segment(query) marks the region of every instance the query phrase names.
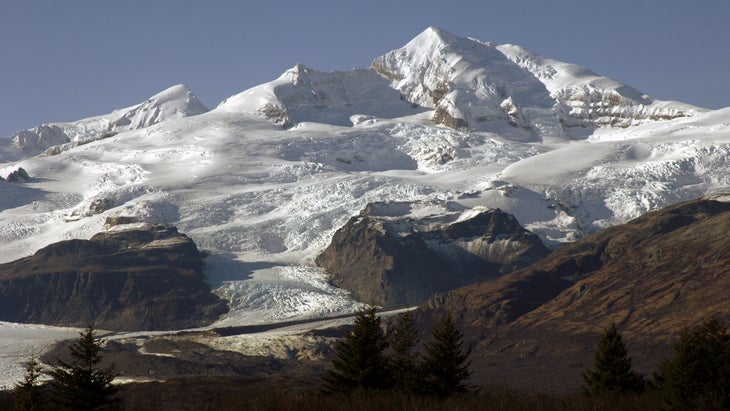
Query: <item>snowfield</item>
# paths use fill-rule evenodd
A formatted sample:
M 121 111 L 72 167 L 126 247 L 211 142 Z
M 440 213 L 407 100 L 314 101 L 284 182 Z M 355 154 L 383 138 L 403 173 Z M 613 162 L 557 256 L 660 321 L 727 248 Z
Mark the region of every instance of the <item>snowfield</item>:
M 730 108 L 710 111 L 680 103 L 656 101 L 627 86 L 579 67 L 537 56 L 516 46 L 492 44 L 457 37 L 431 27 L 403 48 L 376 59 L 372 68 L 324 74 L 299 64 L 275 80 L 232 96 L 210 112 L 183 86 L 175 86 L 137 106 L 90 119 L 40 126 L 0 140 L 0 176 L 5 177 L 22 166 L 32 178 L 25 182 L 0 182 L 0 263 L 22 258 L 55 241 L 89 237 L 105 229 L 107 217 L 121 216 L 176 225 L 207 253 L 206 271 L 217 294 L 229 301 L 232 311 L 216 325 L 260 324 L 349 313 L 362 306 L 345 292 L 330 285 L 313 261 L 339 227 L 373 201 L 457 203 L 465 207 L 500 207 L 553 247 L 679 201 L 730 190 Z M 2 356 L 13 364 L 10 369 L 53 339 L 75 337 L 76 331 L 46 327 L 37 328 L 2 323 Z M 40 345 L 14 343 L 24 335 L 49 337 Z M 434 120 L 460 117 L 465 121 L 451 128 Z

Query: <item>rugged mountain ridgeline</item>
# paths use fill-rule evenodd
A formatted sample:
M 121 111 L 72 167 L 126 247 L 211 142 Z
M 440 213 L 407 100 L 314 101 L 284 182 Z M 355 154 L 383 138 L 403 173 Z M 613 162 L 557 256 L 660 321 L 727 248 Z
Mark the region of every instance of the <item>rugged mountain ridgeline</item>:
M 538 56 L 518 46 L 497 44 L 468 38 L 461 38 L 438 28 L 430 27 L 405 45 L 373 60 L 372 68 L 393 81 L 392 86 L 403 94 L 408 101 L 434 110 L 433 121 L 454 128 L 477 130 L 491 130 L 495 123 L 503 123 L 523 132 L 513 138 L 529 140 L 570 136 L 574 129 L 601 126 L 626 127 L 650 121 L 690 116 L 696 113 L 696 108 L 678 103 L 659 102 L 624 84 L 596 74 L 582 67 Z
M 358 216 L 352 218 L 335 233 L 330 244 L 317 258 L 316 263 L 326 270 L 333 284 L 352 292 L 359 300 L 372 302 L 385 307 L 420 304 L 438 293 L 498 277 L 517 268 L 527 266 L 550 253 L 537 236 L 523 228 L 513 216 L 498 209 L 465 209 L 457 204 L 417 203 L 394 202 L 369 204 Z
M 141 221 L 174 224 L 212 254 L 211 261 L 235 261 L 233 272 L 213 272 L 231 280 L 222 286 L 235 314 L 252 315 L 257 322 L 344 313 L 359 304 L 344 293 L 334 294 L 313 262 L 329 244 L 336 231 L 370 203 L 436 201 L 459 203 L 465 208 L 486 207 L 514 215 L 520 223 L 551 246 L 557 246 L 669 204 L 701 196 L 729 185 L 730 144 L 727 140 L 727 113 L 655 100 L 619 82 L 574 65 L 541 57 L 515 46 L 490 43 L 457 36 L 432 26 L 398 49 L 374 58 L 371 67 L 325 73 L 298 63 L 277 78 L 231 96 L 209 111 L 181 84 L 130 107 L 76 122 L 45 124 L 0 140 L 0 177 L 22 167 L 33 178 L 21 184 L 0 184 L 0 262 L 10 262 L 57 242 L 102 231 L 105 219 L 121 214 Z M 389 296 L 387 301 L 419 301 L 447 287 L 437 284 L 421 296 Z M 295 289 L 307 292 L 307 298 L 277 298 Z M 441 256 L 430 265 L 452 268 L 450 260 Z M 471 282 L 485 279 L 463 263 Z M 213 263 L 210 271 L 229 269 Z
M 653 121 L 692 116 L 702 110 L 687 104 L 657 101 L 624 84 L 596 74 L 580 66 L 540 57 L 518 46 L 497 44 L 459 37 L 435 27 L 429 27 L 401 48 L 389 52 L 374 59 L 370 68 L 326 73 L 298 64 L 277 79 L 226 99 L 217 108 L 231 112 L 252 111 L 260 113 L 287 128 L 306 121 L 343 125 L 351 125 L 350 116 L 369 115 L 375 118 L 394 118 L 432 110 L 432 121 L 452 128 L 475 131 L 503 130 L 505 138 L 522 141 L 584 137 L 599 126 L 627 127 Z
M 0 176 L 14 182 L 0 181 L 0 281 L 0 320 L 99 327 L 113 330 L 176 329 L 210 323 L 226 311 L 223 321 L 232 333 L 349 314 L 363 303 L 374 302 L 387 307 L 417 304 L 434 297 L 417 314 L 424 330 L 448 308 L 474 344 L 475 383 L 502 383 L 527 390 L 576 389 L 601 329 L 615 320 L 642 372 L 651 372 L 680 330 L 714 311 L 728 313 L 725 300 L 726 203 L 701 200 L 682 203 L 619 226 L 650 211 L 730 188 L 730 109 L 706 110 L 681 103 L 655 100 L 626 85 L 572 64 L 538 56 L 517 46 L 488 43 L 429 28 L 402 47 L 375 58 L 371 67 L 327 73 L 298 64 L 272 81 L 235 94 L 208 111 L 185 86 L 174 86 L 135 106 L 75 122 L 45 124 L 0 140 Z M 202 332 L 189 338 L 211 349 L 270 355 L 272 343 L 243 336 Z M 330 337 L 287 335 L 275 351 L 282 358 L 306 351 L 326 352 Z M 231 310 L 205 285 L 200 255 L 191 238 L 209 253 L 207 274 L 224 280 L 214 293 L 225 297 Z M 121 216 L 118 225 L 165 222 L 169 226 L 106 230 L 105 221 Z M 123 347 L 143 360 L 148 353 L 146 344 L 134 341 Z M 159 352 L 158 358 L 182 355 L 172 347 Z M 544 244 L 561 248 L 548 256 Z M 188 358 L 200 358 L 197 348 L 190 349 Z
M 11 145 L 4 154 L 11 158 L 15 156 L 20 157 L 42 153 L 46 155 L 52 155 L 89 142 L 110 137 L 124 131 L 140 129 L 173 119 L 197 115 L 209 111 L 186 86 L 180 84 L 171 87 L 149 98 L 142 103 L 107 114 L 89 118 L 69 123 L 55 123 L 43 124 L 33 128 L 20 131 L 10 137 Z
M 701 321 L 711 313 L 730 319 L 730 278 L 726 275 L 730 260 L 728 234 L 730 227 L 730 202 L 700 199 L 682 203 L 649 213 L 626 224 L 610 228 L 559 249 L 540 262 L 492 281 L 465 287 L 431 300 L 419 310 L 417 316 L 425 328 L 447 309 L 454 314 L 474 348 L 472 356 L 475 381 L 488 384 L 502 384 L 518 389 L 551 391 L 574 390 L 580 383 L 581 370 L 590 364 L 594 345 L 601 330 L 614 322 L 623 334 L 636 368 L 646 375 L 656 370 L 659 359 L 669 356 L 671 347 L 682 330 Z
M 10 172 L 6 177 L 0 176 L 0 181 L 17 182 L 25 182 L 29 181 L 31 177 L 28 174 L 21 166 L 17 170 Z
M 102 329 L 131 330 L 177 329 L 201 325 L 211 322 L 227 310 L 226 304 L 213 294 L 204 279 L 201 255 L 191 239 L 170 226 L 153 225 L 145 227 L 100 233 L 87 240 L 69 240 L 47 246 L 30 257 L 0 265 L 0 320 L 5 321 L 77 326 L 92 324 Z

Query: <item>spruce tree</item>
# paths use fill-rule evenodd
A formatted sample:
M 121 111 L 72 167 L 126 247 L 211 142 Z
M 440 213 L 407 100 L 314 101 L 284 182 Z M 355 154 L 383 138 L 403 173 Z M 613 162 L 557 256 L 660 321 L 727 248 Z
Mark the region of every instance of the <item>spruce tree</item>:
M 14 392 L 17 407 L 22 410 L 31 411 L 38 411 L 47 409 L 47 404 L 44 391 L 40 384 L 40 379 L 43 372 L 43 368 L 35 357 L 32 357 L 23 364 L 26 371 L 23 380 L 16 384 Z
M 418 333 L 414 325 L 411 311 L 407 312 L 399 316 L 397 324 L 393 332 L 391 344 L 392 351 L 391 364 L 392 374 L 394 381 L 394 385 L 398 390 L 409 393 L 415 392 L 418 382 L 418 372 L 417 367 L 419 360 L 419 353 L 415 351 L 418 341 Z
M 701 324 L 684 331 L 674 348 L 674 357 L 670 360 L 664 360 L 660 364 L 658 373 L 655 377 L 655 382 L 659 389 L 663 408 L 669 410 L 699 410 L 730 409 L 730 338 L 724 325 L 715 315 L 708 318 Z
M 80 333 L 80 339 L 70 346 L 71 364 L 58 359 L 59 365 L 52 368 L 48 373 L 52 378 L 51 385 L 54 402 L 62 407 L 74 410 L 100 410 L 114 403 L 113 396 L 119 388 L 111 384 L 116 375 L 113 366 L 103 369 L 98 367 L 101 360 L 100 350 L 103 342 L 96 337 L 94 328 L 90 326 Z
M 421 387 L 424 393 L 441 397 L 446 397 L 456 394 L 466 393 L 469 389 L 467 381 L 471 373 L 468 368 L 471 362 L 467 361 L 472 349 L 463 350 L 463 333 L 455 325 L 451 314 L 447 313 L 441 320 L 439 326 L 432 332 L 432 340 L 425 344 L 425 352 L 421 367 L 423 380 Z
M 323 377 L 324 381 L 323 391 L 327 393 L 348 392 L 356 388 L 375 389 L 385 389 L 391 386 L 390 374 L 387 359 L 383 354 L 388 345 L 381 327 L 380 317 L 376 316 L 376 310 L 374 306 L 370 306 L 356 315 L 353 330 L 335 345 L 335 357 L 332 361 L 332 366 Z
M 603 394 L 615 394 L 639 391 L 643 389 L 644 385 L 643 377 L 632 371 L 632 362 L 623 343 L 621 334 L 617 330 L 614 323 L 609 328 L 605 329 L 603 334 L 594 353 L 594 362 L 593 369 L 586 370 L 583 374 L 584 385 L 583 389 L 588 395 Z

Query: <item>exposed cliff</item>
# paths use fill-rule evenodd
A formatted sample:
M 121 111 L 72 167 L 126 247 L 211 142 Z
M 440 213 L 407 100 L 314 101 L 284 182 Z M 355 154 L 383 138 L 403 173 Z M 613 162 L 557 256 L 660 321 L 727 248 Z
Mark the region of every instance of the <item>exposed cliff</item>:
M 416 203 L 372 203 L 336 232 L 330 245 L 317 258 L 318 265 L 325 268 L 334 284 L 352 292 L 360 300 L 386 306 L 418 304 L 439 293 L 496 277 L 539 260 L 549 252 L 538 237 L 521 227 L 514 217 L 497 209 L 480 209 L 466 210 L 452 204 L 439 205 Z
M 93 324 L 98 328 L 117 330 L 175 329 L 196 326 L 211 322 L 227 310 L 225 303 L 212 294 L 204 278 L 201 256 L 193 241 L 169 225 L 153 225 L 141 228 L 100 233 L 88 240 L 69 240 L 47 246 L 30 257 L 0 265 L 0 320 L 6 321 L 78 326 Z

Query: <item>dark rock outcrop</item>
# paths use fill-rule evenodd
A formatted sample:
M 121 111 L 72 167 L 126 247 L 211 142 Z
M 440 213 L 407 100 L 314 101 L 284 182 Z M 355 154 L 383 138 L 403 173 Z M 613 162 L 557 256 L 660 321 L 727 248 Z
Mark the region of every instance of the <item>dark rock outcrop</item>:
M 500 276 L 517 268 L 524 267 L 546 256 L 549 252 L 537 236 L 521 227 L 514 217 L 497 209 L 467 210 L 452 204 L 437 206 L 431 204 L 377 203 L 370 205 L 336 232 L 330 244 L 317 258 L 316 263 L 326 270 L 332 283 L 351 292 L 360 300 L 388 307 L 419 304 L 439 293 Z M 437 207 L 440 211 L 424 217 L 424 209 Z
M 8 174 L 6 178 L 0 177 L 0 181 L 4 180 L 10 182 L 24 182 L 30 180 L 30 177 L 26 170 L 20 167 L 18 169 Z
M 591 366 L 593 351 L 603 328 L 615 323 L 622 334 L 638 371 L 646 375 L 656 370 L 658 362 L 671 354 L 672 346 L 683 329 L 698 323 L 712 313 L 730 321 L 730 278 L 727 274 L 730 259 L 728 234 L 730 230 L 730 203 L 702 199 L 682 203 L 647 214 L 626 224 L 610 228 L 559 249 L 540 262 L 492 281 L 464 287 L 431 300 L 420 309 L 416 316 L 422 329 L 429 330 L 445 311 L 450 311 L 464 328 L 467 344 L 474 347 L 472 355 L 475 381 L 484 384 L 503 384 L 517 389 L 551 391 L 577 391 L 581 383 L 581 371 Z
M 213 321 L 227 310 L 226 304 L 211 292 L 205 281 L 201 256 L 194 242 L 170 225 L 152 225 L 141 228 L 100 233 L 88 240 L 69 240 L 50 245 L 40 250 L 33 256 L 0 265 L 0 320 L 6 321 L 75 326 L 94 324 L 97 328 L 116 330 L 129 330 L 176 329 L 202 325 Z

